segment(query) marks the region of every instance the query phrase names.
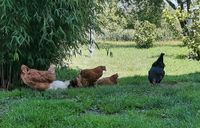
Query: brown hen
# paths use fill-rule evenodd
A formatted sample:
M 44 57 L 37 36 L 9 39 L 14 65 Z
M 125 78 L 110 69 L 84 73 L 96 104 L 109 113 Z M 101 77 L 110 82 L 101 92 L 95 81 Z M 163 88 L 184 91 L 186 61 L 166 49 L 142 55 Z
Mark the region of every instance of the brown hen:
M 35 89 L 40 90 L 45 90 L 49 88 L 49 84 L 55 80 L 56 78 L 55 71 L 55 67 L 51 66 L 50 67 L 47 71 L 42 71 L 34 69 L 31 69 L 25 65 L 22 65 L 21 68 L 21 78 L 25 84 Z
M 106 71 L 106 67 L 104 66 L 99 66 L 93 69 L 87 69 L 81 70 L 79 78 L 81 80 L 82 86 L 94 86 L 94 83 L 103 75 L 103 71 Z
M 82 78 L 80 74 L 72 80 L 70 82 L 70 86 L 73 87 L 85 87 L 89 85 L 88 81 L 84 78 Z
M 113 85 L 117 84 L 118 74 L 117 73 L 113 75 L 112 76 L 103 78 L 98 80 L 96 83 L 96 85 Z

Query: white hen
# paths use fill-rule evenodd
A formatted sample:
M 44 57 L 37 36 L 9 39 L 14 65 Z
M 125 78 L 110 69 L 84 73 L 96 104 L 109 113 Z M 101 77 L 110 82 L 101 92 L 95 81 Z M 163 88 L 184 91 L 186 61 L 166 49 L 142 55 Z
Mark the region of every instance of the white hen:
M 50 84 L 48 89 L 54 89 L 52 90 L 60 89 L 64 89 L 68 88 L 69 84 L 70 84 L 70 80 L 66 81 L 62 82 L 64 81 L 57 80 L 55 81 L 54 81 Z

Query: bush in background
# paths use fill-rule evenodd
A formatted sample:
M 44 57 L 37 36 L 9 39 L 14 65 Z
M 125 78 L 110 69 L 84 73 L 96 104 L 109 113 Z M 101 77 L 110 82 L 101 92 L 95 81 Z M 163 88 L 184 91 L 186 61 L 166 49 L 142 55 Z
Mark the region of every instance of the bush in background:
M 120 41 L 133 41 L 134 39 L 134 30 L 132 29 L 126 29 L 122 30 L 122 29 L 114 32 L 110 32 L 106 30 L 102 31 L 105 33 L 103 34 L 98 36 L 97 38 L 101 40 L 105 40 Z
M 156 27 L 153 23 L 152 25 L 149 21 L 146 21 L 142 22 L 144 21 L 136 23 L 134 29 L 135 27 L 135 40 L 137 47 L 142 48 L 148 48 L 153 46 L 153 42 L 156 38 Z
M 115 31 L 111 32 L 107 30 L 103 30 L 103 33 L 105 33 L 101 35 L 97 35 L 97 39 L 102 40 L 120 41 L 134 41 L 135 35 L 135 30 L 133 29 L 122 29 Z M 162 20 L 161 26 L 157 28 L 156 28 L 155 32 L 156 36 L 156 41 L 162 41 L 169 40 L 180 39 L 180 36 L 176 36 L 178 35 L 172 30 L 170 25 L 166 22 L 164 21 L 166 20 Z

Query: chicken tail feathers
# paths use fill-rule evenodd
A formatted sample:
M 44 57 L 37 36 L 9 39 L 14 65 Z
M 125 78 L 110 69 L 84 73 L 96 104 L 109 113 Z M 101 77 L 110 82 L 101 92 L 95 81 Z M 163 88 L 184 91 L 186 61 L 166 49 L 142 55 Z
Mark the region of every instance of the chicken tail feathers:
M 49 71 L 53 74 L 55 74 L 55 70 L 56 66 L 52 64 L 51 64 L 48 70 Z
M 54 89 L 52 90 L 61 89 L 67 89 L 70 84 L 70 81 L 63 81 L 65 82 L 57 80 L 53 82 L 52 82 L 49 87 L 49 89 Z
M 64 81 L 65 85 L 65 86 L 67 89 L 70 84 L 70 81 L 68 80 L 69 81 Z

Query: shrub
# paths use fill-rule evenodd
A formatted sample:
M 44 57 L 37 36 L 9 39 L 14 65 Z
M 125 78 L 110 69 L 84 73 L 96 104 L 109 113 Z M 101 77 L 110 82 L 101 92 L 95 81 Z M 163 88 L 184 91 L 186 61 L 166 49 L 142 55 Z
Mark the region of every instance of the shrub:
M 104 34 L 99 36 L 98 39 L 102 40 L 106 40 L 121 41 L 133 41 L 134 39 L 134 30 L 132 29 L 126 29 L 122 30 L 113 32 L 105 31 L 104 29 Z
M 139 22 L 135 24 L 135 40 L 137 47 L 142 48 L 148 48 L 153 46 L 153 42 L 156 38 L 156 26 L 147 21 L 142 21 L 144 22 Z

